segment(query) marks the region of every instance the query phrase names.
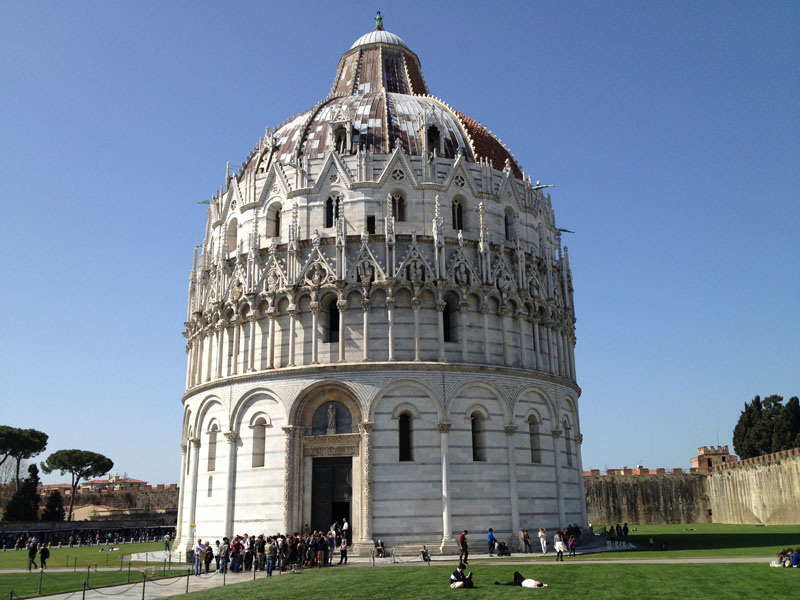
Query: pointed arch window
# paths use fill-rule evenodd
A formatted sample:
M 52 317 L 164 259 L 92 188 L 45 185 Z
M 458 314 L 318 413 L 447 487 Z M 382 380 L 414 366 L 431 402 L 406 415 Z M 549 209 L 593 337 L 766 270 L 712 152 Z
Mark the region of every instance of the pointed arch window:
M 399 417 L 399 460 L 402 462 L 413 461 L 413 442 L 412 415 L 408 412 L 403 412 Z
M 443 310 L 443 336 L 445 342 L 457 342 L 457 303 L 455 299 L 452 295 L 445 296 L 445 306 Z
M 281 208 L 282 207 L 278 206 L 275 211 L 273 225 L 273 237 L 280 237 L 281 225 Z
M 459 198 L 455 198 L 452 203 L 452 225 L 453 229 L 458 230 L 464 230 L 463 215 L 464 208 L 463 205 L 463 201 Z
M 325 228 L 334 227 L 335 219 L 339 213 L 339 209 L 341 200 L 339 196 L 333 195 L 328 197 L 325 204 Z
M 328 343 L 338 343 L 339 339 L 340 313 L 337 302 L 335 297 L 327 302 L 326 307 L 326 312 L 328 319 L 325 340 Z
M 406 222 L 406 205 L 404 196 L 400 193 L 395 193 L 397 194 L 392 194 L 392 209 L 394 217 L 397 222 Z
M 228 254 L 236 250 L 238 243 L 238 221 L 234 217 L 228 224 L 225 237 L 225 250 Z
M 252 427 L 253 435 L 253 439 L 252 460 L 251 464 L 252 468 L 263 467 L 265 464 L 266 434 L 266 421 L 263 417 L 259 417 L 254 423 Z
M 218 426 L 213 423 L 208 433 L 208 450 L 207 471 L 211 472 L 215 471 L 216 461 L 216 452 L 217 442 Z
M 504 228 L 505 240 L 512 241 L 514 236 L 514 224 L 515 218 L 512 209 L 507 208 L 504 214 Z
M 480 412 L 476 411 L 471 414 L 471 429 L 472 441 L 473 461 L 478 462 L 483 462 L 487 461 L 486 436 L 486 419 Z
M 531 455 L 531 462 L 537 464 L 542 462 L 541 455 L 541 445 L 539 429 L 539 422 L 535 415 L 531 415 L 528 419 L 529 436 Z
M 440 140 L 441 138 L 439 130 L 435 125 L 431 125 L 433 126 L 428 127 L 427 134 L 427 148 L 428 152 L 433 153 L 434 151 L 438 153 L 440 149 Z

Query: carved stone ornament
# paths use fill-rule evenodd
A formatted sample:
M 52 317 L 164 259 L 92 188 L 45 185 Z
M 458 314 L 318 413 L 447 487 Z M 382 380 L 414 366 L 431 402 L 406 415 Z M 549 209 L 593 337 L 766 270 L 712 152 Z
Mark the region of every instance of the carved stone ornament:
M 243 285 L 241 281 L 237 281 L 232 288 L 231 293 L 231 299 L 234 301 L 238 301 L 242 297 L 243 291 Z
M 508 435 L 512 435 L 517 431 L 518 427 L 515 425 L 506 425 L 504 428 L 505 433 Z
M 437 426 L 439 433 L 449 433 L 451 429 L 452 425 L 451 423 L 440 422 Z
M 563 431 L 559 429 L 556 428 L 551 431 L 553 437 L 558 437 L 562 435 Z

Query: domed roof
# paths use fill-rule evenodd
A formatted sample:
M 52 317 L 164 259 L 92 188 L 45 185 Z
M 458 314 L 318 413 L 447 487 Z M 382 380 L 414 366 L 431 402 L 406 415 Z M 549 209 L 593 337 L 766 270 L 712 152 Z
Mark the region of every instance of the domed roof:
M 369 44 L 380 43 L 392 44 L 402 46 L 408 48 L 407 44 L 398 36 L 385 30 L 374 30 L 357 39 L 353 44 L 350 49 Z
M 522 178 L 522 173 L 509 151 L 481 124 L 457 111 L 441 100 L 429 95 L 418 58 L 398 36 L 382 29 L 376 29 L 360 37 L 340 59 L 330 94 L 313 108 L 296 116 L 278 128 L 272 135 L 275 145 L 271 155 L 281 164 L 295 164 L 299 158 L 323 158 L 329 151 L 336 150 L 342 154 L 353 154 L 364 148 L 380 154 L 389 153 L 399 146 L 409 155 L 423 156 L 435 147 L 437 156 L 451 159 L 461 154 L 469 161 L 488 160 L 495 169 L 502 170 L 508 166 L 515 177 Z M 267 166 L 264 161 L 270 159 L 265 156 L 251 158 L 263 171 Z

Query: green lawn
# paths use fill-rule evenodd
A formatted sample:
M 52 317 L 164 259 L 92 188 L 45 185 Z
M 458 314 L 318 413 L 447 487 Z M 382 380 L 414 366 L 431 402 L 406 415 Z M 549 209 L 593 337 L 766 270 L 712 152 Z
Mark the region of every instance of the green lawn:
M 243 597 L 263 598 L 267 596 L 285 598 L 315 598 L 323 594 L 350 600 L 401 599 L 440 599 L 449 595 L 468 598 L 519 598 L 542 595 L 552 599 L 599 600 L 645 598 L 649 599 L 714 600 L 741 599 L 784 599 L 796 596 L 800 583 L 800 570 L 770 568 L 765 564 L 654 565 L 615 565 L 583 564 L 507 566 L 497 565 L 486 566 L 476 565 L 473 570 L 477 588 L 472 590 L 449 590 L 448 581 L 452 566 L 337 567 L 328 569 L 303 571 L 300 575 L 285 575 L 174 597 L 183 600 L 238 600 Z M 492 585 L 495 580 L 511 581 L 515 568 L 526 576 L 540 579 L 549 584 L 549 589 L 533 590 Z
M 8 599 L 12 590 L 15 598 L 37 596 L 40 578 L 40 571 L 29 573 L 0 573 L 0 597 Z M 87 578 L 87 570 L 75 572 L 50 572 L 45 571 L 42 577 L 42 594 L 51 594 L 70 591 L 81 590 Z M 126 568 L 122 571 L 93 571 L 89 573 L 88 585 L 93 588 L 97 587 L 127 583 L 129 575 L 126 562 Z M 150 579 L 168 576 L 174 577 L 185 576 L 181 579 L 169 580 L 171 584 L 179 587 L 183 585 L 188 568 L 164 572 L 160 569 L 147 569 L 148 585 L 166 585 L 168 581 L 163 581 L 150 584 Z M 130 582 L 141 585 L 143 574 L 135 567 L 130 570 Z
M 712 524 L 683 524 L 681 525 L 630 525 L 629 540 L 641 548 L 637 550 L 628 550 L 611 553 L 602 553 L 589 558 L 599 559 L 618 558 L 634 559 L 644 558 L 721 557 L 745 557 L 749 556 L 764 557 L 771 560 L 781 548 L 800 546 L 800 525 L 781 525 L 767 526 Z M 648 548 L 650 536 L 654 538 L 656 550 L 650 552 Z M 663 542 L 667 544 L 667 551 L 658 550 Z M 595 527 L 596 532 L 600 531 L 602 527 Z M 631 531 L 635 527 L 637 531 Z
M 52 568 L 58 568 L 73 567 L 77 558 L 77 568 L 98 565 L 98 567 L 113 566 L 119 566 L 121 556 L 148 551 L 159 551 L 164 549 L 163 542 L 124 544 L 117 546 L 120 551 L 106 552 L 101 551 L 102 546 L 96 546 L 65 548 L 51 548 L 51 555 L 47 565 Z M 28 558 L 26 550 L 8 550 L 0 552 L 0 569 L 27 569 Z M 39 563 L 38 553 L 36 562 Z

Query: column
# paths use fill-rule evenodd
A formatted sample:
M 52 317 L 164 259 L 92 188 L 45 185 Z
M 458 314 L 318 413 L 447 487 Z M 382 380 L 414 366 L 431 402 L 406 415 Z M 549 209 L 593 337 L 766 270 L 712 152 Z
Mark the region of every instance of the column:
M 259 315 L 254 310 L 248 317 L 250 334 L 247 371 L 251 372 L 255 371 L 255 360 L 256 340 L 259 336 L 256 333 Z
M 318 364 L 318 344 L 319 340 L 318 329 L 318 317 L 320 309 L 320 306 L 318 302 L 310 302 L 310 309 L 312 317 L 311 334 L 312 332 L 312 349 L 311 364 Z
M 468 362 L 468 316 L 469 306 L 465 301 L 459 305 L 459 310 L 461 317 L 461 343 L 462 362 Z
M 547 351 L 546 358 L 547 372 L 554 375 L 553 364 L 553 350 L 551 340 L 550 328 L 545 325 L 545 331 L 546 347 Z
M 364 361 L 369 361 L 369 322 L 370 300 L 365 298 L 361 301 L 363 316 L 363 328 L 362 359 Z
M 345 315 L 347 308 L 347 302 L 344 300 L 337 300 L 337 307 L 339 311 L 339 320 L 338 351 L 338 362 L 346 362 L 345 325 Z
M 297 434 L 298 427 L 292 426 L 286 426 L 281 428 L 285 434 L 285 444 L 284 497 L 283 508 L 284 514 L 283 531 L 290 532 L 296 530 L 294 510 L 295 496 L 294 491 L 296 480 L 300 474 L 296 472 Z
M 240 343 L 241 329 L 243 325 L 241 317 L 237 316 L 232 320 L 232 325 L 234 332 L 234 338 L 230 371 L 233 375 L 238 374 L 239 353 L 240 347 Z
M 275 334 L 275 314 L 276 310 L 273 306 L 267 309 L 267 316 L 269 321 L 268 326 L 268 342 L 267 369 L 273 369 L 274 367 Z
M 451 423 L 447 422 L 441 422 L 437 425 L 440 437 L 441 474 L 442 506 L 442 540 L 440 546 L 440 551 L 444 554 L 446 549 L 453 550 L 456 546 L 456 542 L 452 536 L 451 513 L 451 498 L 449 490 L 449 433 L 451 429 Z
M 224 321 L 220 321 L 216 326 L 217 337 L 216 354 L 216 363 L 215 378 L 218 379 L 222 377 L 222 360 L 224 352 L 223 343 L 223 338 L 226 324 Z
M 437 302 L 436 306 L 437 310 L 438 338 L 438 362 L 446 362 L 444 340 L 444 333 L 443 312 L 447 306 L 445 302 Z
M 212 368 L 213 343 L 214 331 L 214 325 L 210 325 L 206 328 L 207 352 L 207 360 L 205 380 L 207 382 L 211 380 Z
M 579 485 L 579 502 L 581 509 L 581 521 L 580 525 L 582 530 L 587 530 L 588 523 L 588 519 L 583 472 L 582 459 L 582 449 L 583 435 L 580 433 L 576 436 L 577 464 L 577 477 Z
M 481 308 L 481 312 L 483 316 L 483 324 L 484 350 L 485 364 L 489 364 L 490 360 L 489 343 L 489 339 L 488 316 L 489 310 L 488 306 L 484 304 Z
M 559 330 L 557 332 L 557 337 L 559 344 L 559 358 L 560 374 L 563 378 L 567 376 L 567 360 L 565 354 L 565 340 L 564 336 L 563 331 Z
M 419 340 L 419 313 L 421 306 L 419 299 L 415 298 L 412 301 L 412 307 L 414 319 L 414 361 L 420 361 L 419 351 L 420 347 Z
M 509 338 L 506 325 L 506 317 L 508 316 L 509 312 L 508 308 L 504 306 L 499 309 L 498 313 L 501 325 L 501 338 L 503 353 L 503 364 L 507 366 L 510 365 L 509 352 Z
M 564 501 L 561 479 L 560 456 L 557 440 L 563 433 L 561 429 L 555 428 L 552 431 L 552 441 L 554 460 L 554 470 L 556 485 L 559 522 L 557 526 L 560 528 L 567 525 L 566 521 Z
M 394 298 L 386 298 L 387 311 L 388 331 L 388 361 L 394 361 L 394 323 L 393 319 L 395 302 Z
M 177 526 L 176 537 L 173 546 L 173 551 L 178 551 L 179 546 L 183 543 L 183 539 L 186 534 L 183 524 L 183 514 L 185 494 L 185 478 L 187 454 L 187 443 L 182 441 L 181 446 L 181 471 L 178 503 Z
M 525 340 L 526 320 L 525 315 L 521 312 L 517 312 L 516 317 L 518 328 L 520 344 L 520 362 L 519 366 L 523 368 L 527 368 L 527 354 Z
M 512 539 L 518 540 L 518 533 L 520 528 L 519 509 L 519 500 L 516 469 L 516 458 L 515 433 L 518 427 L 514 425 L 508 425 L 503 428 L 507 436 L 508 463 L 509 473 L 509 488 L 511 512 L 511 521 Z M 524 548 L 517 548 L 521 553 Z
M 227 451 L 227 462 L 226 483 L 225 492 L 226 502 L 224 510 L 224 528 L 223 535 L 231 537 L 234 532 L 233 524 L 235 495 L 235 482 L 237 441 L 238 433 L 234 430 L 230 430 L 223 433 L 228 444 Z
M 200 438 L 193 438 L 189 440 L 190 444 L 188 460 L 191 460 L 191 480 L 190 495 L 188 503 L 189 513 L 188 517 L 189 527 L 188 535 L 189 539 L 189 547 L 193 547 L 195 540 L 195 531 L 193 527 L 195 523 L 196 510 L 197 488 L 199 460 L 200 456 L 199 454 L 200 442 Z
M 373 543 L 372 538 L 372 497 L 371 474 L 372 465 L 371 448 L 371 434 L 374 428 L 374 423 L 368 422 L 362 422 L 359 427 L 361 435 L 362 488 L 361 533 L 360 537 L 363 543 L 368 544 L 370 549 Z
M 571 376 L 572 380 L 576 382 L 575 354 L 574 356 L 575 343 L 575 339 L 573 336 L 570 340 L 569 352 L 570 356 Z
M 185 389 L 188 390 L 191 385 L 192 374 L 194 357 L 193 345 L 193 341 L 189 339 L 186 346 L 187 362 L 187 367 L 185 383 Z
M 535 369 L 541 372 L 542 368 L 542 360 L 540 356 L 541 342 L 538 323 L 534 319 L 533 324 L 534 346 Z
M 295 305 L 293 303 L 287 308 L 290 316 L 289 339 L 289 359 L 288 366 L 295 367 L 295 324 L 298 311 Z

